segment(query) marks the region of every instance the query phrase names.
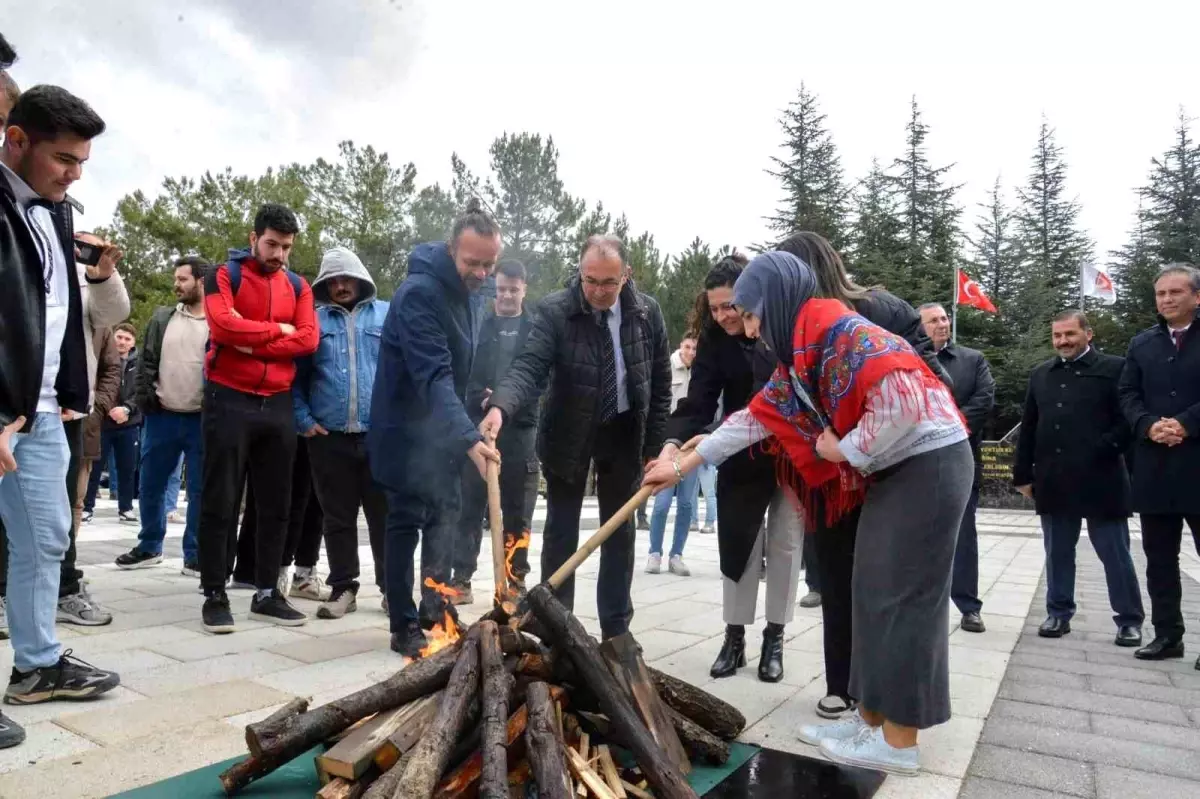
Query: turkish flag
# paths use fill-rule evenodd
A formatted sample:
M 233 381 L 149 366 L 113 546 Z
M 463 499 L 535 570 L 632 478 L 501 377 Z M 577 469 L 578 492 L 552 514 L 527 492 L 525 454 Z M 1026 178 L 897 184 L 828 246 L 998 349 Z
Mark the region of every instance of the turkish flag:
M 961 268 L 957 273 L 958 284 L 957 297 L 957 304 L 973 307 L 988 313 L 997 313 L 997 309 L 976 281 L 972 280 Z

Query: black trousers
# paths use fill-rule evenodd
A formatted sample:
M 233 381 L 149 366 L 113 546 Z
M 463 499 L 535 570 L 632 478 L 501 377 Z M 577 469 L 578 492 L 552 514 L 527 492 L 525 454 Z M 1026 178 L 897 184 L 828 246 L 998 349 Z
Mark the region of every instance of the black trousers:
M 366 516 L 374 565 L 374 580 L 379 589 L 384 590 L 384 540 L 387 511 L 386 497 L 372 477 L 366 447 L 365 434 L 331 433 L 306 440 L 314 495 L 308 507 L 318 506 L 323 516 L 323 531 L 330 567 L 328 582 L 331 588 L 357 591 L 359 587 L 360 563 L 358 548 L 358 516 L 360 507 Z M 303 565 L 301 558 L 309 553 L 297 551 L 296 564 Z
M 286 543 L 296 439 L 290 391 L 266 397 L 258 397 L 212 383 L 206 387 L 202 421 L 205 451 L 201 516 L 198 543 L 202 587 L 206 594 L 223 591 L 237 547 L 237 539 L 234 533 L 240 496 L 247 474 L 256 494 L 255 584 L 259 590 L 275 588 Z
M 1147 560 L 1146 582 L 1152 609 L 1152 620 L 1156 636 L 1180 642 L 1186 630 L 1181 608 L 1182 590 L 1179 558 L 1182 542 L 1182 531 L 1185 520 L 1191 532 L 1196 549 L 1200 554 L 1200 515 L 1163 515 L 1142 513 L 1141 522 L 1143 550 Z
M 814 543 L 822 602 L 823 632 L 827 694 L 850 698 L 849 689 L 853 626 L 852 617 L 852 580 L 857 529 L 862 506 L 844 516 L 831 526 L 825 524 L 824 508 L 818 508 L 816 530 L 808 534 Z
M 324 522 L 322 508 L 314 493 L 306 438 L 298 437 L 296 441 L 296 454 L 293 462 L 291 500 L 288 517 L 287 535 L 282 553 L 281 569 L 293 565 L 312 568 L 318 563 Z M 245 503 L 237 545 L 236 564 L 231 566 L 234 579 L 239 582 L 254 583 L 256 566 L 257 503 L 252 482 L 245 485 Z
M 504 427 L 496 444 L 501 454 L 500 487 L 502 519 L 507 545 L 509 537 L 517 537 L 531 529 L 533 514 L 536 506 L 539 472 L 535 451 L 537 431 L 535 427 Z M 484 513 L 487 508 L 487 487 L 474 464 L 468 460 L 462 470 L 462 510 L 459 517 L 454 553 L 454 581 L 468 584 L 476 571 L 482 542 Z M 512 563 L 513 573 L 521 579 L 529 573 L 528 548 L 523 548 L 514 554 Z
M 982 607 L 978 588 L 979 576 L 978 534 L 976 520 L 979 497 L 979 484 L 977 481 L 972 487 L 967 506 L 960 524 L 953 563 L 951 586 L 951 598 L 960 613 L 964 614 L 981 611 Z
M 805 583 L 808 591 L 820 593 L 819 567 L 816 552 L 815 535 L 806 533 L 803 538 L 802 555 L 802 567 L 805 571 Z
M 74 508 L 78 498 L 78 479 L 83 446 L 83 426 L 86 419 L 78 419 L 63 424 L 69 447 L 69 456 L 66 486 L 70 508 Z M 69 546 L 61 563 L 59 597 L 65 597 L 78 593 L 81 589 L 82 571 L 76 567 L 77 543 L 78 526 L 73 522 L 75 517 L 72 511 L 72 523 Z M 0 520 L 0 597 L 7 597 L 7 580 L 8 550 L 6 533 L 2 520 Z
M 641 477 L 643 465 L 636 445 L 636 417 L 628 411 L 594 432 L 593 458 L 601 522 L 606 521 L 636 493 Z M 624 523 L 602 546 L 597 587 L 597 606 L 602 635 L 606 638 L 626 633 L 634 613 L 630 592 L 634 567 L 636 534 L 633 522 Z M 580 516 L 587 478 L 586 473 L 570 476 L 547 473 L 547 518 L 543 533 L 541 576 L 544 581 L 578 549 Z M 557 596 L 569 610 L 573 608 L 575 584 L 573 576 L 557 592 Z

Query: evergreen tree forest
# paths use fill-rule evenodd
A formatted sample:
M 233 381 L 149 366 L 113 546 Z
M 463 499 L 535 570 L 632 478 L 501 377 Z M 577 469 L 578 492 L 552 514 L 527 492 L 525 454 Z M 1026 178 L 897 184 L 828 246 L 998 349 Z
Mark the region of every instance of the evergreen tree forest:
M 1100 349 L 1122 355 L 1131 335 L 1155 322 L 1152 277 L 1166 262 L 1200 262 L 1200 147 L 1193 134 L 1193 121 L 1181 110 L 1169 150 L 1147 158 L 1147 175 L 1124 247 L 1099 254 L 1079 223 L 1080 201 L 1072 191 L 1069 157 L 1058 144 L 1049 119 L 1031 137 L 1028 170 L 1015 184 L 996 182 L 978 208 L 963 208 L 951 164 L 938 161 L 935 136 L 914 97 L 907 123 L 895 131 L 891 161 L 877 159 L 865 175 L 847 177 L 817 95 L 805 86 L 780 110 L 780 153 L 764 164 L 779 186 L 778 196 L 761 198 L 764 219 L 778 240 L 797 230 L 814 230 L 831 239 L 859 284 L 884 287 L 913 304 L 953 301 L 955 267 L 967 270 L 996 304 L 998 315 L 960 308 L 957 341 L 985 352 L 999 386 L 991 436 L 1000 437 L 1018 422 L 1029 370 L 1050 354 L 1049 320 L 1056 312 L 1079 304 L 1079 268 L 1085 258 L 1107 266 L 1119 292 L 1116 306 L 1086 302 Z M 479 197 L 503 228 L 505 256 L 519 259 L 529 268 L 532 301 L 562 286 L 576 267 L 583 242 L 593 233 L 615 233 L 627 241 L 635 284 L 661 303 L 673 343 L 685 332 L 696 295 L 711 264 L 732 249 L 729 243 L 707 241 L 702 230 L 681 253 L 662 252 L 651 231 L 637 229 L 623 214 L 571 193 L 559 174 L 559 151 L 552 136 L 529 132 L 505 133 L 493 141 L 487 163 L 469 164 L 451 153 L 449 185 L 421 182 L 414 164 L 393 161 L 389 153 L 352 141 L 342 142 L 330 160 L 274 166 L 257 175 L 236 175 L 229 169 L 166 178 L 156 192 L 135 191 L 120 200 L 110 225 L 96 232 L 115 240 L 126 253 L 122 268 L 133 299 L 132 322 L 141 328 L 157 305 L 172 303 L 170 263 L 182 254 L 199 254 L 219 264 L 229 248 L 244 246 L 255 210 L 264 201 L 283 202 L 296 211 L 304 227 L 292 256 L 292 268 L 314 278 L 324 249 L 339 244 L 353 248 L 373 274 L 381 297 L 389 297 L 405 276 L 407 254 L 416 243 L 445 237 L 457 212 L 470 197 Z

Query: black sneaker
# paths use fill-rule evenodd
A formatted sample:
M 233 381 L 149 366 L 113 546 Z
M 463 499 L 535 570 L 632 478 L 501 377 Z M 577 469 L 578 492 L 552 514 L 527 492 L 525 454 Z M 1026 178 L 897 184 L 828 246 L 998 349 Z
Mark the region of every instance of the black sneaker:
M 271 594 L 265 598 L 260 599 L 257 595 L 252 599 L 249 618 L 264 621 L 284 626 L 303 626 L 307 620 L 307 616 L 295 608 L 286 600 L 278 589 L 272 589 Z
M 152 567 L 162 562 L 162 554 L 150 554 L 142 552 L 135 547 L 135 548 L 126 553 L 119 556 L 114 560 L 119 569 L 128 570 Z
M 426 637 L 418 622 L 410 622 L 405 632 L 399 633 L 392 633 L 390 645 L 391 650 L 409 658 L 417 659 L 421 656 L 421 652 L 428 644 Z
M 223 591 L 206 598 L 202 610 L 202 625 L 205 630 L 211 633 L 218 634 L 232 633 L 235 629 L 234 620 L 231 613 L 229 601 L 227 596 Z
M 0 714 L 0 749 L 9 748 L 20 744 L 25 741 L 26 735 L 25 730 L 19 725 L 2 714 Z
M 33 704 L 55 700 L 85 700 L 94 698 L 118 686 L 121 680 L 116 673 L 101 670 L 71 656 L 72 650 L 67 649 L 54 666 L 40 668 L 24 673 L 13 669 L 4 700 L 10 704 Z

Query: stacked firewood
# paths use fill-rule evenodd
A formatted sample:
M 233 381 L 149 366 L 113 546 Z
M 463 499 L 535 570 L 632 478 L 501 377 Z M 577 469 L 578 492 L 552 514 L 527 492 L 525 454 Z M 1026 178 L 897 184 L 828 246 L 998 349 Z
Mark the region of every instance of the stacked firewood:
M 696 799 L 686 779 L 693 762 L 722 763 L 729 758 L 729 744 L 745 727 L 745 719 L 734 707 L 687 683 L 646 667 L 631 636 L 623 636 L 598 644 L 543 584 L 530 591 L 527 602 L 532 611 L 517 619 L 499 609 L 470 627 L 462 638 L 406 667 L 388 679 L 311 711 L 304 700 L 296 700 L 266 719 L 245 728 L 250 755 L 220 776 L 224 792 L 231 795 L 323 742 L 333 744 L 315 761 L 322 783 L 319 799 L 476 799 L 523 799 L 529 795 L 553 799 Z

